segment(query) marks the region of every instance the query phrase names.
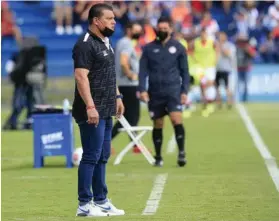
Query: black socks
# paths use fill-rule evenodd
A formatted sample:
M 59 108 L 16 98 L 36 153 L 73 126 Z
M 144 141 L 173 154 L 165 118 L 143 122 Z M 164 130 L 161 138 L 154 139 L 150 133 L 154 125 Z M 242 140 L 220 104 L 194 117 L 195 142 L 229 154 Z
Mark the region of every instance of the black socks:
M 185 138 L 185 133 L 184 126 L 181 124 L 177 125 L 174 126 L 175 134 L 176 139 L 179 150 L 179 152 L 184 152 Z
M 155 147 L 156 157 L 161 157 L 161 151 L 163 140 L 162 128 L 154 128 L 152 134 L 153 142 Z
M 153 142 L 155 147 L 156 157 L 161 157 L 161 152 L 163 140 L 163 130 L 160 128 L 154 128 L 152 134 Z M 179 153 L 183 152 L 184 154 L 185 148 L 184 150 L 185 140 L 185 133 L 184 126 L 181 124 L 174 126 L 175 134 L 176 139 L 179 151 Z

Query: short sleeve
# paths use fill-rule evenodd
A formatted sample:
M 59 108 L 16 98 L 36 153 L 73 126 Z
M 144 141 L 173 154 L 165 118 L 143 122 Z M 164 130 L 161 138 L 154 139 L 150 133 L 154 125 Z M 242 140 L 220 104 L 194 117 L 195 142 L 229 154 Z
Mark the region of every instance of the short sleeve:
M 91 69 L 93 62 L 93 52 L 92 48 L 88 43 L 84 42 L 81 43 L 77 44 L 76 44 L 73 50 L 73 55 L 72 55 L 74 62 L 74 68 L 83 68 L 89 70 Z
M 120 51 L 121 55 L 123 53 L 129 56 L 133 53 L 133 47 L 130 42 L 126 41 L 123 41 L 120 47 Z

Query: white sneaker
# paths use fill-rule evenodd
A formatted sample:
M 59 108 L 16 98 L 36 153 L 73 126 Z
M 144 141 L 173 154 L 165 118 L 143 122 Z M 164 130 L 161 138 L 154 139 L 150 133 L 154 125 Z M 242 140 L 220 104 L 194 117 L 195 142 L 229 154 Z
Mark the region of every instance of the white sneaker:
M 109 213 L 106 211 L 101 210 L 100 208 L 94 205 L 92 201 L 82 206 L 79 205 L 77 211 L 76 216 L 89 217 L 104 217 L 109 216 Z
M 75 34 L 79 35 L 82 34 L 83 30 L 81 25 L 75 25 L 74 30 Z
M 110 200 L 109 199 L 106 203 L 102 204 L 100 204 L 94 203 L 96 207 L 98 207 L 103 211 L 107 211 L 110 216 L 116 216 L 125 215 L 125 211 L 120 209 L 118 209 L 112 204 Z
M 66 29 L 65 27 L 66 34 L 71 35 L 72 35 L 74 31 L 72 27 L 70 26 L 66 26 Z
M 65 31 L 63 26 L 57 26 L 56 29 L 56 34 L 59 35 L 63 35 Z

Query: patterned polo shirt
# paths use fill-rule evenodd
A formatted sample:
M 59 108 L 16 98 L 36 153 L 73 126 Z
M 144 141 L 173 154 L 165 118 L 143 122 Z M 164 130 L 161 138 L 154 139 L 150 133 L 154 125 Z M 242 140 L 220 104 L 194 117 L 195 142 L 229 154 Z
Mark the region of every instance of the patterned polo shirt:
M 99 114 L 100 118 L 105 118 L 115 116 L 116 112 L 116 83 L 115 60 L 114 54 L 113 50 L 110 45 L 108 39 L 103 40 L 95 35 L 90 31 L 88 30 L 85 34 L 81 36 L 74 46 L 72 53 L 72 57 L 74 61 L 74 68 L 83 68 L 89 70 L 88 78 L 89 80 L 91 94 L 97 110 Z M 80 95 L 76 84 L 75 89 L 75 96 L 73 104 L 73 116 L 78 123 L 87 120 L 87 115 L 86 106 L 81 96 Z

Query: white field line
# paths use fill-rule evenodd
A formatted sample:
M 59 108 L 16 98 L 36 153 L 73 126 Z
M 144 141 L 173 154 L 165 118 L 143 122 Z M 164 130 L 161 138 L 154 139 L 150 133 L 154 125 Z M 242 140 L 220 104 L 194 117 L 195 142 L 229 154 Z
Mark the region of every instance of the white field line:
M 256 148 L 257 148 L 261 155 L 264 160 L 265 164 L 272 179 L 278 192 L 279 192 L 279 170 L 275 159 L 271 154 L 268 148 L 261 137 L 254 124 L 245 108 L 242 104 L 237 104 L 237 109 L 249 133 L 254 143 Z
M 164 188 L 165 184 L 167 180 L 168 174 L 160 174 L 155 177 L 155 178 L 152 190 L 151 191 L 150 195 L 146 203 L 146 206 L 142 213 L 142 215 L 154 215 L 158 209 L 161 198 Z
M 169 154 L 174 153 L 175 149 L 176 142 L 175 138 L 175 134 L 173 132 L 173 136 L 172 134 L 171 138 L 168 143 L 167 148 L 167 154 Z

